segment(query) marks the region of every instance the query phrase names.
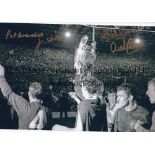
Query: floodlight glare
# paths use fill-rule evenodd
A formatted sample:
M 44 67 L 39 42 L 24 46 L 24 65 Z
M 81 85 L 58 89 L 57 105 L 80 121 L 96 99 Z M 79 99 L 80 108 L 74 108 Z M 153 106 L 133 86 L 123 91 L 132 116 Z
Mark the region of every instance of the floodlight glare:
M 141 39 L 140 38 L 136 38 L 135 41 L 136 44 L 140 44 L 141 43 Z
M 71 33 L 67 31 L 65 34 L 65 35 L 68 39 L 71 35 Z

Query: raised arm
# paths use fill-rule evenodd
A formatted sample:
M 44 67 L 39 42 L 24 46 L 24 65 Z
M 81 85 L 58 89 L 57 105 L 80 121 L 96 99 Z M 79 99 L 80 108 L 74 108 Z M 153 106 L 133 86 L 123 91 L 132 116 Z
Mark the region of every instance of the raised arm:
M 1 91 L 4 97 L 6 97 L 9 102 L 13 107 L 19 116 L 21 113 L 28 112 L 29 112 L 30 108 L 31 108 L 29 102 L 22 97 L 14 93 L 9 85 L 6 80 L 4 75 L 5 73 L 4 68 L 1 64 L 0 67 L 0 85 Z
M 78 105 L 81 101 L 77 96 L 75 92 L 69 92 L 69 94 L 71 97 L 72 98 L 77 102 Z

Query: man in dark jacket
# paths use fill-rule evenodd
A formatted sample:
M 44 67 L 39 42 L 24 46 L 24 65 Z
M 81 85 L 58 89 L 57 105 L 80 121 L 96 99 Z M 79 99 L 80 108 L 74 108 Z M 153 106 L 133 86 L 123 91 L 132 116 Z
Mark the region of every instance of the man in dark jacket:
M 65 126 L 59 125 L 57 124 L 53 126 L 52 130 L 71 131 L 100 131 L 103 129 L 104 123 L 104 113 L 105 111 L 103 105 L 98 97 L 98 92 L 101 85 L 101 82 L 97 79 L 94 77 L 85 77 L 87 78 L 83 79 L 82 86 L 82 94 L 84 98 L 83 100 L 80 100 L 76 94 L 77 93 L 71 92 L 69 93 L 72 98 L 77 102 L 77 110 L 76 123 L 74 128 L 69 128 Z

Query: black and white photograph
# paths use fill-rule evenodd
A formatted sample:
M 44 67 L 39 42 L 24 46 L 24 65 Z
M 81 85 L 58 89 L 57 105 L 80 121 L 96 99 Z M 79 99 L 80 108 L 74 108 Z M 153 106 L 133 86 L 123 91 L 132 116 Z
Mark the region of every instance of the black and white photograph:
M 155 26 L 150 26 L 136 25 L 131 26 L 115 25 L 79 24 L 48 24 L 42 23 L 38 24 L 32 23 L 0 23 L 0 86 L 1 90 L 0 95 L 0 129 L 40 130 L 63 131 L 81 131 L 116 132 L 151 132 L 155 131 L 155 73 L 154 69 L 155 65 L 155 56 L 154 52 L 155 46 Z
M 51 154 L 62 155 L 79 155 L 117 154 L 121 155 L 132 154 L 151 154 L 154 152 L 155 110 L 155 56 L 154 52 L 155 46 L 155 34 L 154 3 L 152 0 L 146 1 L 132 0 L 128 1 L 118 0 L 98 0 L 94 1 L 82 0 L 75 1 L 69 0 L 40 0 L 36 1 L 30 0 L 23 1 L 17 0 L 12 1 L 6 0 L 1 2 L 0 9 L 0 144 L 1 148 L 0 153 L 5 154 L 26 155 L 30 154 L 45 155 Z

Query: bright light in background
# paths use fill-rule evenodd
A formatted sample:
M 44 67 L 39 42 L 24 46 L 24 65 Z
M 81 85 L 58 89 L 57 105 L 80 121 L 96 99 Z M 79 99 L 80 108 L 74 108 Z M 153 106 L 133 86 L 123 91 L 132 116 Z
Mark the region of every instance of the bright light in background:
M 71 38 L 71 34 L 68 30 L 66 33 L 65 31 L 65 37 L 69 38 L 70 36 Z
M 136 38 L 135 41 L 136 44 L 140 44 L 141 43 L 141 39 L 140 38 Z

